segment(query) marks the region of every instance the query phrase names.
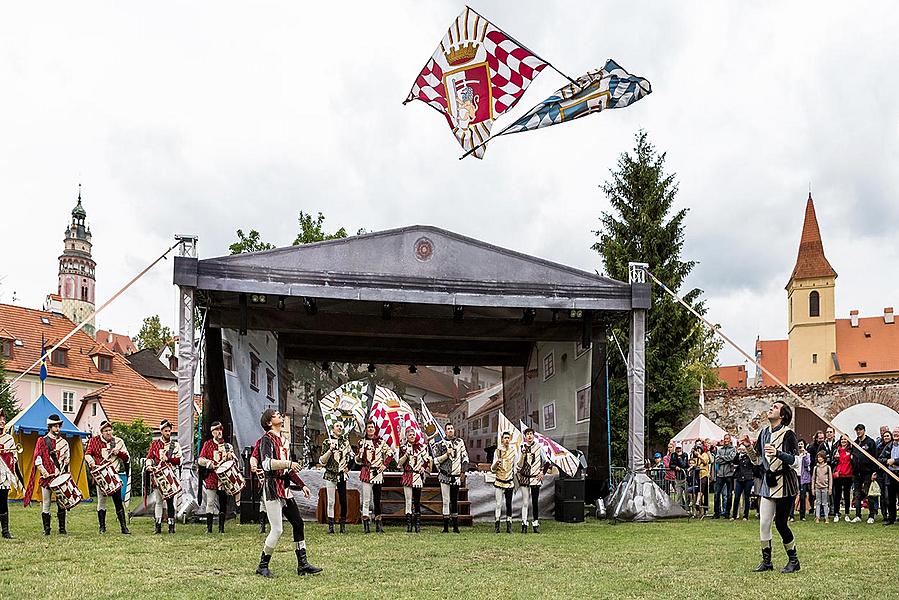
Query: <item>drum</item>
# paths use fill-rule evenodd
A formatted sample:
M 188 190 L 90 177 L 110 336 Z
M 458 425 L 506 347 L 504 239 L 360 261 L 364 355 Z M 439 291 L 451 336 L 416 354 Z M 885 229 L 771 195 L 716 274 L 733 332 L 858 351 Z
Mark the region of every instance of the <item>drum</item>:
M 240 493 L 245 485 L 245 480 L 235 460 L 228 460 L 221 464 L 216 470 L 220 490 L 224 491 L 229 495 L 236 495 Z
M 168 499 L 182 492 L 182 487 L 173 470 L 167 466 L 156 469 L 152 474 L 152 479 L 155 488 L 159 490 L 164 499 Z
M 105 496 L 111 496 L 118 492 L 122 486 L 122 481 L 115 469 L 110 463 L 105 463 L 96 467 L 91 471 L 91 475 L 97 487 L 98 492 Z
M 67 511 L 72 509 L 83 500 L 83 496 L 72 478 L 70 474 L 62 474 L 52 480 L 49 485 L 56 494 L 57 503 Z

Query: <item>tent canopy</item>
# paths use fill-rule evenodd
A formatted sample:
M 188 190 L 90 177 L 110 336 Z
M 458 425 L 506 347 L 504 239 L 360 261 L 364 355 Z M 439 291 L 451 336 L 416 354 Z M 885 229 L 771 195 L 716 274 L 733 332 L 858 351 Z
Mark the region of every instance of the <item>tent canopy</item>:
M 22 434 L 36 433 L 43 436 L 48 432 L 46 422 L 48 417 L 52 414 L 60 415 L 62 421 L 61 434 L 67 437 L 76 436 L 84 438 L 89 437 L 89 433 L 80 430 L 54 405 L 50 401 L 45 395 L 41 394 L 29 407 L 18 415 L 10 422 L 9 426 L 15 433 Z
M 685 443 L 693 443 L 699 440 L 704 440 L 709 439 L 717 441 L 722 439 L 727 432 L 712 421 L 701 412 L 670 441 Z

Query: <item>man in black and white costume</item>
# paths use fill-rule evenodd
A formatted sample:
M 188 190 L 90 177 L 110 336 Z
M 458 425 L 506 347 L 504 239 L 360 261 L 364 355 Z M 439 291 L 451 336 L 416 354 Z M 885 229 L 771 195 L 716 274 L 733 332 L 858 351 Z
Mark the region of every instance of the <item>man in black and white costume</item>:
M 442 497 L 443 533 L 447 533 L 450 520 L 452 520 L 453 532 L 460 533 L 458 526 L 458 496 L 463 474 L 468 468 L 469 458 L 463 440 L 455 437 L 454 427 L 452 423 L 446 423 L 445 428 L 446 439 L 436 445 L 434 452 L 435 456 L 435 461 L 438 466 L 438 479 L 440 483 Z
M 799 490 L 799 482 L 795 465 L 799 465 L 797 439 L 794 432 L 788 428 L 793 416 L 791 408 L 783 402 L 778 401 L 773 403 L 767 415 L 769 426 L 761 431 L 755 444 L 751 444 L 747 435 L 740 439 L 753 463 L 760 466 L 762 471 L 760 495 L 760 535 L 762 560 L 755 572 L 773 570 L 772 557 L 772 523 L 776 526 L 789 559 L 781 573 L 792 573 L 800 570 L 794 536 L 788 525 L 789 517 Z

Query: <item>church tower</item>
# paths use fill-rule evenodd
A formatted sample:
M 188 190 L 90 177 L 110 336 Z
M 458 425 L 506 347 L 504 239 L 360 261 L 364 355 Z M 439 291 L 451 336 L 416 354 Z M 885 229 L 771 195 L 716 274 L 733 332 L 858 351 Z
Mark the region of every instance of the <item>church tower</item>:
M 71 222 L 65 230 L 64 251 L 59 257 L 58 293 L 61 298 L 62 313 L 74 323 L 79 324 L 84 321 L 94 312 L 95 302 L 95 270 L 96 264 L 91 255 L 92 246 L 90 229 L 86 224 L 86 212 L 82 205 L 80 183 L 77 203 L 71 214 Z M 95 333 L 95 324 L 92 318 L 82 329 L 93 337 Z
M 810 192 L 806 207 L 804 223 L 796 263 L 786 289 L 788 296 L 789 349 L 788 354 L 788 384 L 827 382 L 835 370 L 833 357 L 836 351 L 835 306 L 835 281 L 837 274 L 825 256 L 812 197 Z

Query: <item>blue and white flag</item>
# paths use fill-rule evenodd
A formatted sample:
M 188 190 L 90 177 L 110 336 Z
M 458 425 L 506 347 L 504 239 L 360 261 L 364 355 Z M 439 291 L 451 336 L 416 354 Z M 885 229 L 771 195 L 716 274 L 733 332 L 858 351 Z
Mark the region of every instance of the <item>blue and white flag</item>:
M 568 84 L 529 111 L 514 123 L 503 130 L 496 136 L 533 130 L 573 120 L 605 109 L 626 107 L 652 92 L 649 80 L 632 75 L 610 59 L 602 69 L 591 71 L 577 79 L 577 85 Z
M 444 429 L 436 419 L 426 405 L 424 399 L 424 395 L 420 399 L 422 419 L 422 426 L 428 438 L 430 444 L 439 443 L 445 441 L 445 433 Z

